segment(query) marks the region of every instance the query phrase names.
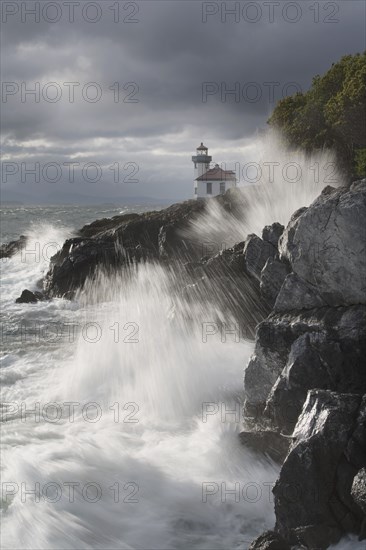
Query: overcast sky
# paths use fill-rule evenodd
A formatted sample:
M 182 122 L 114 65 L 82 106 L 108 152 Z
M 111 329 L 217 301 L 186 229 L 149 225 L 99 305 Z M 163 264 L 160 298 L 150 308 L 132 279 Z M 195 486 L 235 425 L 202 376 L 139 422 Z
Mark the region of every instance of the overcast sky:
M 252 144 L 258 129 L 264 128 L 276 100 L 285 95 L 309 88 L 313 76 L 324 72 L 343 55 L 363 51 L 365 47 L 365 4 L 362 0 L 331 2 L 300 1 L 296 2 L 248 2 L 154 1 L 119 2 L 107 0 L 96 2 L 2 2 L 2 104 L 3 200 L 21 200 L 25 202 L 78 202 L 98 197 L 104 202 L 131 197 L 153 197 L 157 199 L 191 198 L 193 187 L 192 153 L 201 140 L 207 145 L 215 162 L 244 163 L 251 160 Z M 236 94 L 224 93 L 236 89 Z M 33 89 L 35 94 L 25 93 Z

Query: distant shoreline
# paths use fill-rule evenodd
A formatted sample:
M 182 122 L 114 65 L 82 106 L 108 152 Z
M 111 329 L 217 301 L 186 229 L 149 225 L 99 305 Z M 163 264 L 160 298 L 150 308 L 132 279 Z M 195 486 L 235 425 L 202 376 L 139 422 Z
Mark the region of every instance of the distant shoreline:
M 58 202 L 48 203 L 36 202 L 8 201 L 6 200 L 0 201 L 0 208 L 17 206 L 24 207 L 68 207 L 72 206 L 95 207 L 101 206 L 105 207 L 134 206 L 140 205 L 143 206 L 164 206 L 188 200 L 184 198 L 168 199 L 158 199 L 146 197 L 136 198 L 138 197 L 130 198 L 128 197 L 117 201 L 103 202 L 64 202 Z

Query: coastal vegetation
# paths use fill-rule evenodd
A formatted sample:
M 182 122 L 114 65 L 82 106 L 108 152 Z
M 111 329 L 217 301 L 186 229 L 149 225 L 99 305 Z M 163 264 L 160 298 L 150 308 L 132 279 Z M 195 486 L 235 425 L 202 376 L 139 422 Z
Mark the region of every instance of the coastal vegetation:
M 348 55 L 344 56 L 337 62 L 332 64 L 331 68 L 323 75 L 316 75 L 313 79 L 311 87 L 306 93 L 299 93 L 285 98 L 278 102 L 268 122 L 273 127 L 280 129 L 289 145 L 295 148 L 300 148 L 310 153 L 323 148 L 330 148 L 335 150 L 339 159 L 341 167 L 348 176 L 365 176 L 366 172 L 366 51 L 362 54 Z

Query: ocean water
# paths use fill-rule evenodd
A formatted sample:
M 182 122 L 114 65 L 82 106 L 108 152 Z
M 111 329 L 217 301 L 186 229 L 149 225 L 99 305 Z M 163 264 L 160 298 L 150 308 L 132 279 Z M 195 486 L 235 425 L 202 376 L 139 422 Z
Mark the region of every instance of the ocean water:
M 16 304 L 15 300 L 24 288 L 33 289 L 47 270 L 49 258 L 78 227 L 97 218 L 116 215 L 125 209 L 85 207 L 9 207 L 4 210 L 2 232 L 4 242 L 25 233 L 29 238 L 26 252 L 2 262 L 1 312 L 3 349 L 0 371 L 2 386 L 2 460 L 1 543 L 3 549 L 129 549 L 144 550 L 187 549 L 246 549 L 255 536 L 275 525 L 271 488 L 278 474 L 278 467 L 268 459 L 258 457 L 239 444 L 238 435 L 242 426 L 243 370 L 253 349 L 253 343 L 229 335 L 225 339 L 217 320 L 230 325 L 233 321 L 215 305 L 188 304 L 176 288 L 174 272 L 147 263 L 110 278 L 100 275 L 95 283 L 73 302 L 61 299 L 33 304 Z M 267 191 L 256 215 L 246 213 L 241 227 L 236 225 L 234 236 L 247 229 L 251 219 L 264 224 L 275 220 L 279 206 L 263 208 Z M 319 189 L 313 189 L 308 194 L 294 193 L 289 205 L 280 211 L 285 222 L 296 208 L 312 201 Z M 233 220 L 221 218 L 224 214 L 214 210 L 192 230 L 193 234 L 221 221 L 225 236 Z M 355 539 L 342 541 L 336 548 L 358 548 Z M 219 328 L 214 335 L 207 334 L 207 326 L 214 324 Z
M 50 224 L 55 228 L 62 229 L 66 235 L 97 219 L 108 218 L 132 212 L 141 212 L 154 210 L 158 210 L 162 207 L 157 206 L 127 205 L 94 205 L 90 206 L 76 205 L 17 205 L 1 206 L 0 231 L 0 244 L 5 243 L 18 238 L 20 235 L 33 230 L 37 233 L 37 228 L 43 224 Z

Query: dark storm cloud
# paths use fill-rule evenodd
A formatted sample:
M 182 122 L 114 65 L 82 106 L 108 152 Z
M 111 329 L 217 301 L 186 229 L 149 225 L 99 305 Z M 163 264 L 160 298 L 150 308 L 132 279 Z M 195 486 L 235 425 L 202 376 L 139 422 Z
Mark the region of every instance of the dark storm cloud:
M 117 3 L 107 0 L 99 3 L 102 16 L 97 23 L 86 22 L 80 12 L 88 3 L 75 4 L 75 21 L 71 23 L 65 2 L 58 2 L 61 18 L 56 24 L 45 21 L 55 17 L 52 6 L 37 24 L 30 15 L 22 23 L 20 4 L 18 13 L 8 16 L 3 25 L 2 80 L 20 88 L 2 104 L 3 149 L 6 161 L 23 162 L 65 162 L 77 153 L 79 158 L 92 160 L 106 166 L 127 159 L 139 163 L 141 176 L 148 185 L 118 190 L 120 194 L 178 197 L 190 196 L 192 175 L 190 156 L 197 142 L 204 140 L 218 152 L 229 145 L 238 150 L 246 145 L 255 131 L 264 127 L 276 100 L 298 89 L 306 90 L 315 74 L 323 72 L 343 55 L 364 50 L 364 3 L 356 1 L 319 3 L 298 1 L 292 9 L 289 2 L 273 2 L 274 20 L 270 22 L 268 5 L 258 1 L 262 15 L 256 23 L 243 19 L 243 9 L 249 5 L 248 17 L 254 20 L 253 2 L 240 2 L 240 16 L 237 24 L 232 14 L 222 23 L 221 2 L 160 1 L 120 2 L 119 22 L 112 21 L 115 14 L 110 8 Z M 29 95 L 21 98 L 21 82 L 30 90 L 38 81 L 40 88 L 39 104 Z M 93 102 L 93 87 L 84 88 L 90 82 L 96 82 L 102 93 L 98 101 Z M 70 103 L 70 88 L 66 82 L 76 82 L 74 103 Z M 202 10 L 219 11 L 202 22 Z M 111 87 L 117 81 L 120 85 L 118 103 Z M 235 87 L 239 85 L 240 97 L 224 94 Z M 301 11 L 300 20 L 292 23 L 287 20 L 296 18 L 295 7 Z M 52 103 L 55 93 L 62 91 L 59 101 Z M 238 2 L 226 2 L 226 7 L 231 10 Z M 105 188 L 92 191 L 104 197 Z M 122 22 L 123 18 L 135 19 L 139 22 Z M 88 17 L 95 17 L 91 5 Z M 4 2 L 3 5 L 18 5 L 13 2 Z M 28 8 L 37 3 L 28 1 Z M 202 98 L 205 89 L 210 93 Z

